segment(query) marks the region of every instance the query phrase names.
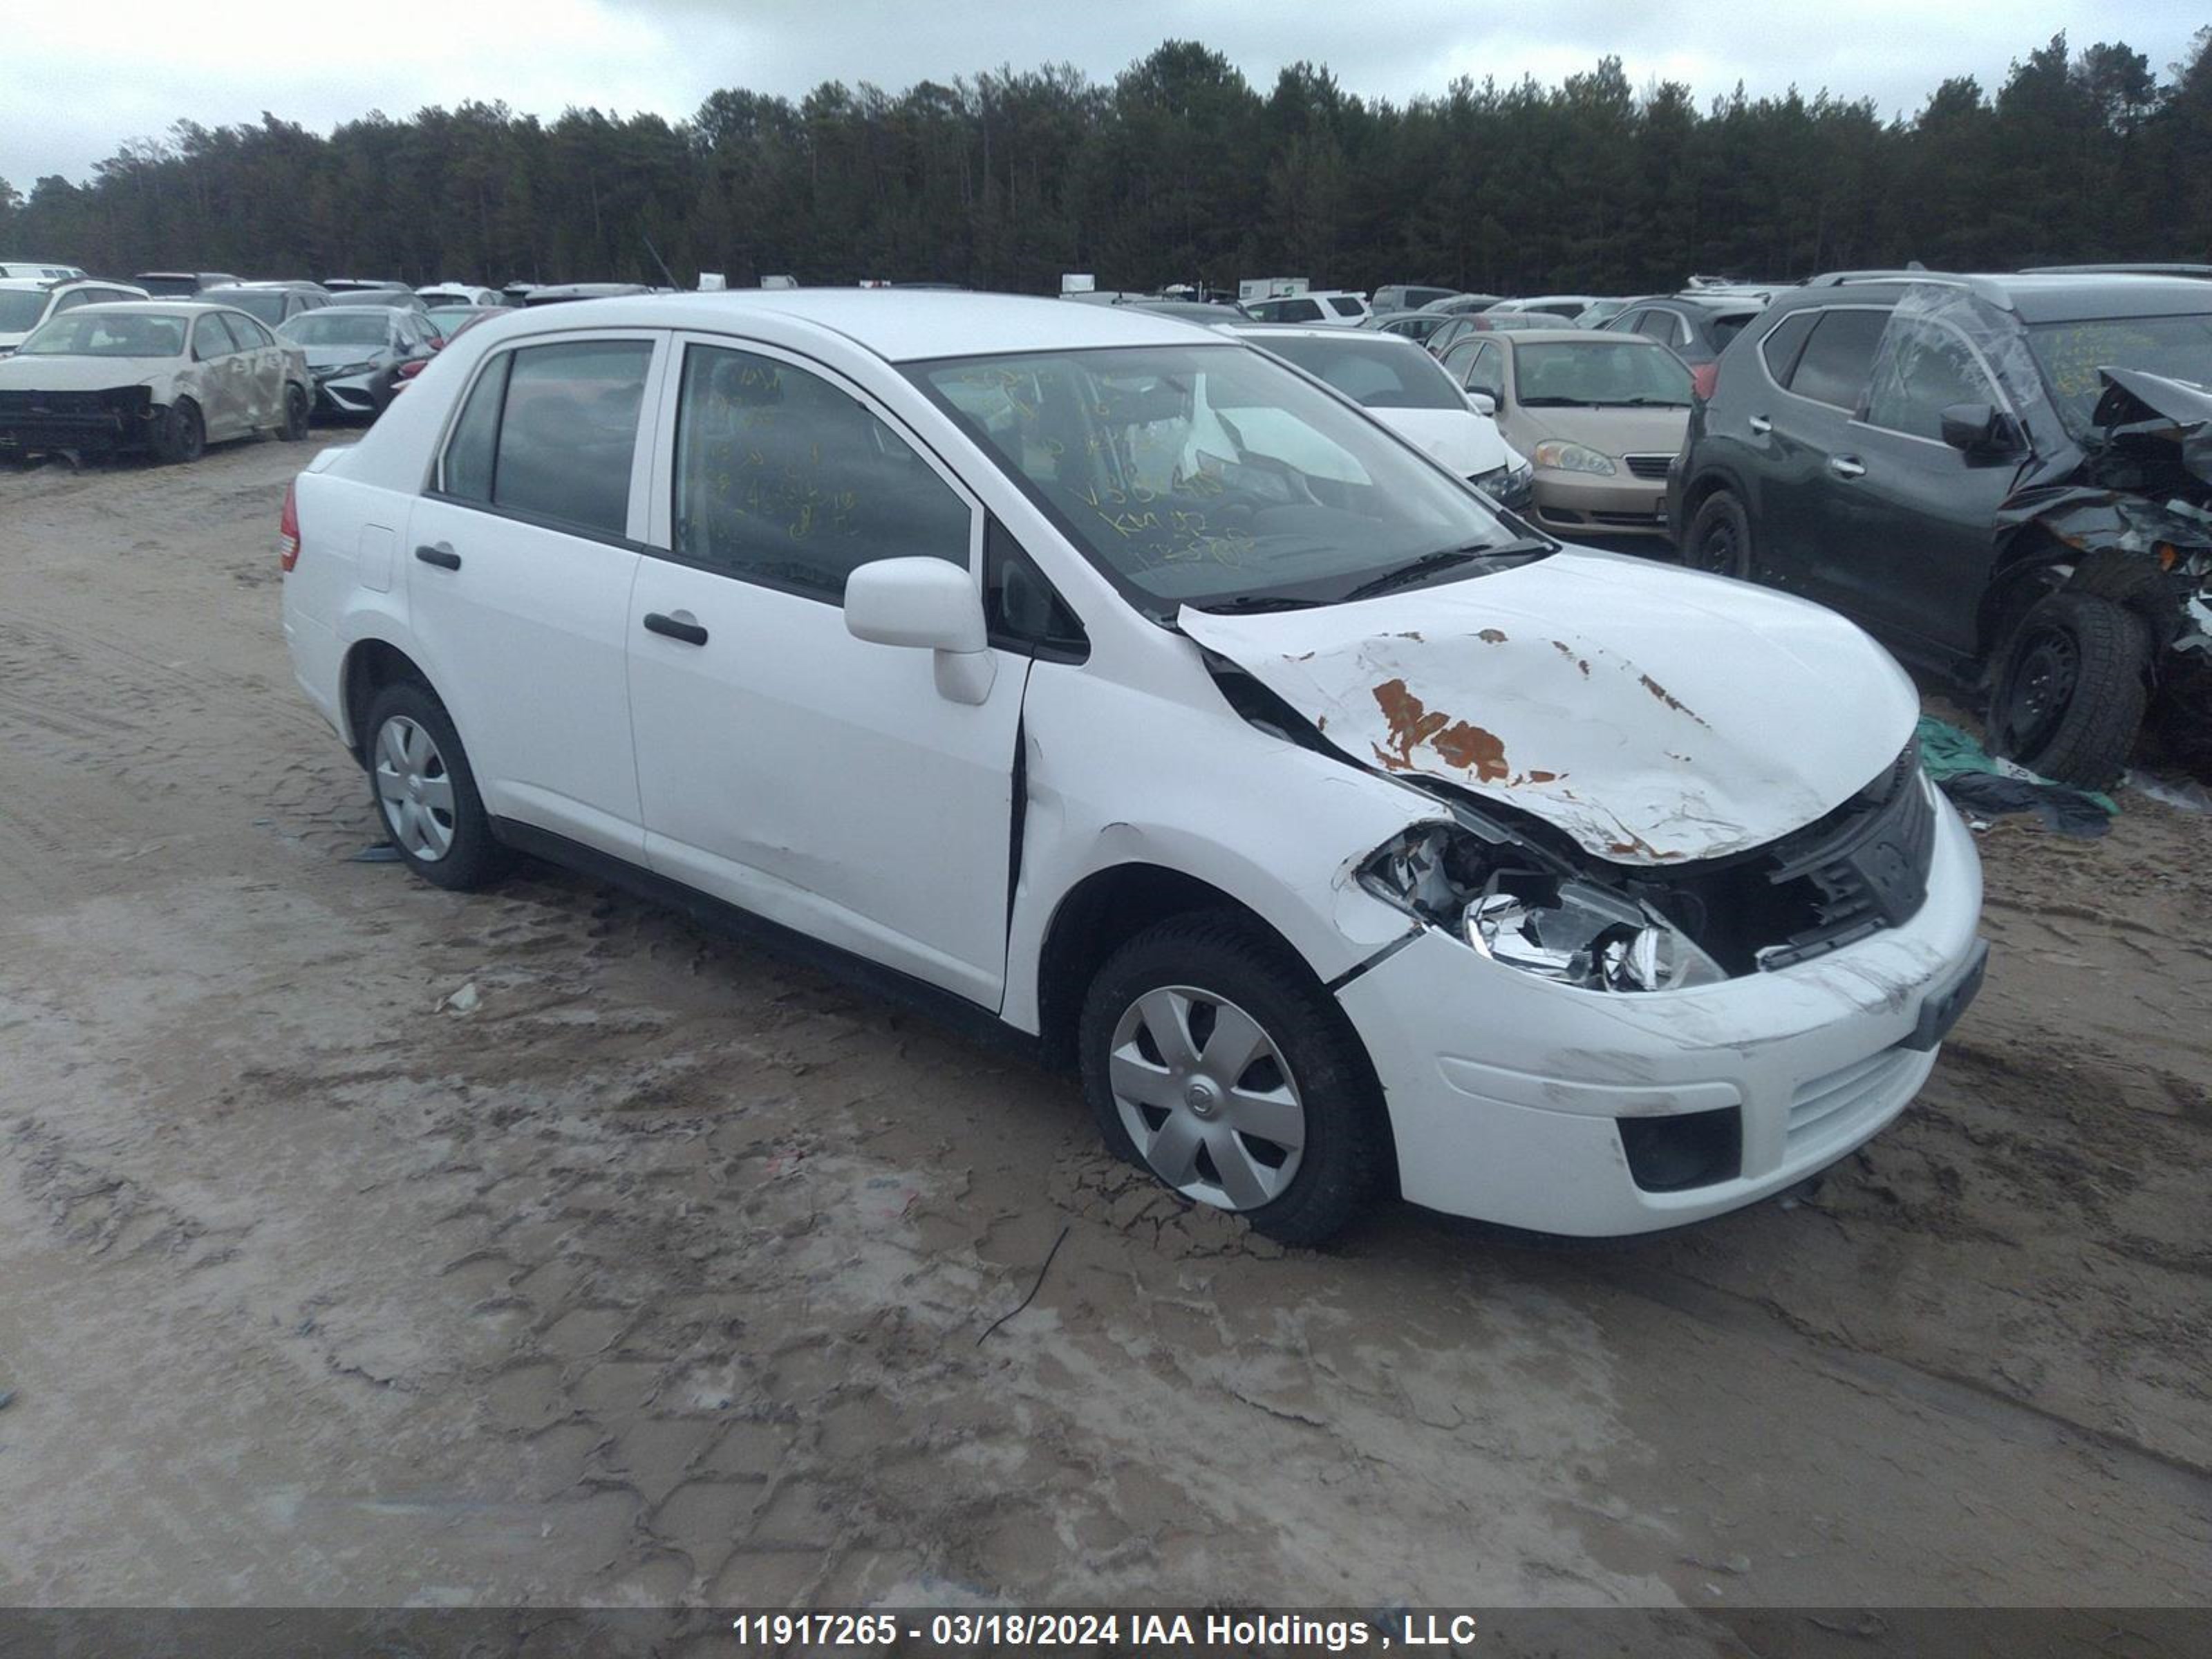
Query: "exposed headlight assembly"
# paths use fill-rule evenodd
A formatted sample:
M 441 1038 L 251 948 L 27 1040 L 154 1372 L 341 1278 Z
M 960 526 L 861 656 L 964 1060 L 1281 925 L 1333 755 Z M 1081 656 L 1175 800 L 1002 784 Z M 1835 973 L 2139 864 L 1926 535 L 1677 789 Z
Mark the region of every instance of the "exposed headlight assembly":
M 1549 863 L 1510 841 L 1490 842 L 1458 825 L 1428 823 L 1413 827 L 1383 846 L 1363 866 L 1358 877 L 1367 890 L 1502 965 L 1580 988 L 1601 992 L 1662 991 L 1718 982 L 1728 977 L 1724 970 L 1676 925 L 1646 903 L 1576 875 L 1542 866 Z
M 1492 469 L 1486 472 L 1471 477 L 1469 482 L 1482 489 L 1500 505 L 1510 509 L 1518 509 L 1528 505 L 1532 494 L 1534 467 L 1527 462 L 1516 462 Z
M 1616 471 L 1615 465 L 1610 458 L 1588 446 L 1567 441 L 1547 440 L 1536 444 L 1532 453 L 1536 467 L 1603 476 L 1613 476 Z

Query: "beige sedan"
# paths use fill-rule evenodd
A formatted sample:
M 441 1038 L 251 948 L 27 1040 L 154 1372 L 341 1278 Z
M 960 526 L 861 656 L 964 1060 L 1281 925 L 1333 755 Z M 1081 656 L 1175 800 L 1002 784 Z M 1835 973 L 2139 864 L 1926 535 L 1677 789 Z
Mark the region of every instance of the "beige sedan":
M 1448 349 L 1442 361 L 1454 379 L 1469 392 L 1492 399 L 1499 432 L 1534 465 L 1531 519 L 1560 537 L 1664 536 L 1667 469 L 1682 445 L 1692 398 L 1692 374 L 1670 350 L 1640 337 L 1573 329 L 1540 329 L 1471 336 Z
M 301 349 L 281 341 L 257 319 L 233 307 L 198 303 L 145 301 L 83 306 L 46 320 L 0 367 L 0 453 L 98 453 L 145 448 L 164 461 L 196 460 L 207 443 L 269 431 L 294 441 L 307 436 L 313 387 Z

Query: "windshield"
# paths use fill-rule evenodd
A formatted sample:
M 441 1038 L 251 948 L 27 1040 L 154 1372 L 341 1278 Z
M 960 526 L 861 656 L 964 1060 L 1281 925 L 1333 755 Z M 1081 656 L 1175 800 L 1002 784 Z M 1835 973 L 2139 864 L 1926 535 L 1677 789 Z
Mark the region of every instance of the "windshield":
M 34 327 L 45 311 L 49 298 L 46 290 L 0 290 L 0 333 L 23 333 Z
M 1529 552 L 1482 500 L 1330 395 L 1260 353 L 1226 344 L 1103 349 L 946 361 L 911 368 L 915 380 L 965 425 L 1084 553 L 1146 613 L 1165 621 L 1180 607 L 1332 602 L 1427 556 Z M 1444 575 L 1475 574 L 1486 566 L 1467 563 Z
M 1668 349 L 1647 341 L 1607 339 L 1529 343 L 1519 347 L 1516 365 L 1516 398 L 1523 406 L 1690 406 L 1693 383 L 1689 370 Z
M 273 327 L 283 320 L 285 296 L 280 290 L 210 290 L 201 297 L 211 303 L 221 303 L 245 312 Z
M 166 358 L 183 355 L 185 333 L 185 319 L 173 314 L 80 310 L 64 313 L 43 325 L 18 348 L 21 354 L 106 357 Z
M 1467 410 L 1467 403 L 1435 358 L 1413 344 L 1374 338 L 1320 338 L 1292 335 L 1255 337 L 1249 337 L 1260 348 L 1285 359 L 1364 407 L 1377 409 Z
M 390 338 L 393 325 L 389 313 L 383 312 L 350 312 L 326 309 L 301 313 L 282 326 L 280 332 L 288 339 L 304 346 L 341 345 L 375 350 L 383 348 Z
M 2092 431 L 2091 414 L 2104 389 L 2097 371 L 2103 367 L 2133 368 L 2199 384 L 2212 383 L 2212 314 L 2078 320 L 2034 326 L 2027 330 L 2029 343 L 2068 428 L 2078 438 Z

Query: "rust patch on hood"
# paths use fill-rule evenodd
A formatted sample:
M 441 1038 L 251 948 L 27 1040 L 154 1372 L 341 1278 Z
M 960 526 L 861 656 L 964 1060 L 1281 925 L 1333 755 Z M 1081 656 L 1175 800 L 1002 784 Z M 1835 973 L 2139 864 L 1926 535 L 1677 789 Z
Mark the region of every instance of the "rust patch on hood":
M 1674 711 L 1683 714 L 1702 726 L 1707 725 L 1704 719 L 1676 699 L 1647 673 L 1639 676 L 1641 685 L 1655 697 Z
M 1414 769 L 1413 749 L 1425 742 L 1449 764 L 1488 782 L 1505 779 L 1510 774 L 1502 742 L 1494 733 L 1463 720 L 1454 722 L 1446 713 L 1429 710 L 1401 678 L 1374 687 L 1373 696 L 1389 726 L 1390 746 L 1372 745 L 1380 762 L 1391 770 Z
M 1477 637 L 1485 643 L 1496 644 L 1505 642 L 1507 636 L 1502 631 L 1493 628 L 1486 628 L 1479 632 Z
M 1565 641 L 1554 640 L 1551 642 L 1556 650 L 1565 658 L 1574 664 L 1586 679 L 1590 674 L 1590 665 L 1587 659 L 1577 655 L 1574 648 Z

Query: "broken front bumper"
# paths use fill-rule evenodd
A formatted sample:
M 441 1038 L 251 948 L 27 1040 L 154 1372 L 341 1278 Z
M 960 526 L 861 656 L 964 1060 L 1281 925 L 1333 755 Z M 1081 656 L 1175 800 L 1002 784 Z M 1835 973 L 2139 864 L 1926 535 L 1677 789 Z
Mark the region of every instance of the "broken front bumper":
M 1607 995 L 1565 987 L 1491 963 L 1459 942 L 1431 929 L 1342 987 L 1339 999 L 1363 1036 L 1385 1092 L 1406 1199 L 1440 1211 L 1546 1232 L 1579 1236 L 1632 1235 L 1705 1218 L 1768 1196 L 1838 1160 L 1889 1123 L 1917 1092 L 1935 1062 L 1934 1043 L 1978 988 L 1981 882 L 1978 855 L 1955 811 L 1940 811 L 1925 902 L 1906 923 L 1793 966 L 1686 991 Z
M 52 450 L 101 452 L 143 444 L 149 440 L 153 413 L 149 390 L 143 386 L 107 391 L 78 392 L 0 391 L 0 448 L 27 453 Z

